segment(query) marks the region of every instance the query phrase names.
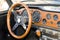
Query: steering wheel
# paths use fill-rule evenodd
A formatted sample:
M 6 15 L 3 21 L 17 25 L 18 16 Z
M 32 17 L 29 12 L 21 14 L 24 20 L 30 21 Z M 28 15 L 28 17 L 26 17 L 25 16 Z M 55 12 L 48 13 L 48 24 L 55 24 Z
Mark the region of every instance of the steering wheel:
M 31 28 L 32 20 L 31 13 L 28 7 L 28 6 L 23 3 L 20 2 L 20 3 L 13 4 L 8 11 L 7 18 L 7 27 L 9 32 L 14 38 L 21 39 L 25 37 L 26 37 L 29 32 Z M 12 14 L 11 11 L 17 6 L 23 6 L 26 10 L 27 11 L 29 20 L 28 21 L 28 26 L 25 32 L 26 33 L 24 33 L 21 35 L 17 36 L 12 30 L 10 21 L 12 21 L 10 19 Z M 24 17 L 20 15 L 19 20 L 18 18 L 16 19 L 20 21 L 17 21 L 17 23 L 15 25 L 23 24 L 25 27 L 24 22 Z M 15 30 L 17 26 L 14 26 L 13 30 Z M 14 14 L 15 14 L 15 13 L 14 12 Z M 22 21 L 22 19 L 23 19 L 23 20 Z

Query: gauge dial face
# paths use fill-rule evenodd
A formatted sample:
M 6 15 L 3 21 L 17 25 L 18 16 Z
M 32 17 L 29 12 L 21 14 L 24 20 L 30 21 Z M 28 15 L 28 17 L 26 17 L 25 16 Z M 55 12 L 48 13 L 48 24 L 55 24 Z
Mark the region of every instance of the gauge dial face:
M 60 28 L 60 21 L 58 21 L 57 24 Z
M 54 20 L 58 20 L 58 16 L 56 15 L 54 15 L 53 18 Z
M 39 22 L 40 18 L 40 12 L 36 11 L 34 11 L 32 15 L 33 22 Z
M 45 19 L 42 20 L 43 24 L 46 24 L 47 20 Z
M 49 14 L 46 15 L 47 19 L 51 19 L 51 15 Z

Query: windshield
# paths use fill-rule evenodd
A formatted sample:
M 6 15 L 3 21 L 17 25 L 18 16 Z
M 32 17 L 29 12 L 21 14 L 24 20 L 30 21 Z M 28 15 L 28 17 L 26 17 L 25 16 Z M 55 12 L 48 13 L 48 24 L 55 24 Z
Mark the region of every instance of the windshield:
M 60 6 L 41 6 L 39 7 L 43 10 L 49 11 L 53 11 L 60 12 Z
M 19 2 L 24 2 L 26 4 L 55 4 L 60 5 L 60 0 L 10 0 L 14 3 Z M 56 11 L 60 12 L 60 6 L 38 6 L 43 10 L 52 11 Z
M 23 2 L 27 4 L 60 4 L 60 0 L 10 0 L 14 3 L 19 2 Z

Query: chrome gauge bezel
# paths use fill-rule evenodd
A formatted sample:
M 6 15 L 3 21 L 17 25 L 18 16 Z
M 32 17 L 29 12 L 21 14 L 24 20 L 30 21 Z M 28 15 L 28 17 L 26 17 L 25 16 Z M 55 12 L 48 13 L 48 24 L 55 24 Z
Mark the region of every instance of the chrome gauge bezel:
M 41 18 L 41 16 L 40 12 L 35 10 L 34 12 L 33 10 L 32 17 L 32 21 L 35 22 L 39 22 Z M 35 18 L 35 19 L 34 20 L 34 18 Z M 36 21 L 36 19 L 37 19 L 37 20 Z

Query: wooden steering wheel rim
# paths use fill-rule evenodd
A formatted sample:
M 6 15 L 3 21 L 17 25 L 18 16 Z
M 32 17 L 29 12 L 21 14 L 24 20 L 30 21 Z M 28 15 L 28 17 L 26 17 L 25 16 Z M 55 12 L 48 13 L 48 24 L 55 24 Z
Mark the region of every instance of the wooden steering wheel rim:
M 13 4 L 9 10 L 7 16 L 7 27 L 9 32 L 14 38 L 21 39 L 25 37 L 26 37 L 29 32 L 31 27 L 32 21 L 31 13 L 28 7 L 29 6 L 27 6 L 23 3 L 20 2 L 20 3 Z M 21 6 L 25 7 L 26 11 L 27 10 L 29 18 L 28 28 L 27 28 L 25 33 L 23 35 L 19 36 L 16 35 L 12 32 L 10 22 L 11 13 L 12 9 L 13 9 L 17 6 L 19 5 L 23 5 Z

